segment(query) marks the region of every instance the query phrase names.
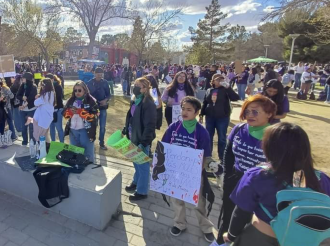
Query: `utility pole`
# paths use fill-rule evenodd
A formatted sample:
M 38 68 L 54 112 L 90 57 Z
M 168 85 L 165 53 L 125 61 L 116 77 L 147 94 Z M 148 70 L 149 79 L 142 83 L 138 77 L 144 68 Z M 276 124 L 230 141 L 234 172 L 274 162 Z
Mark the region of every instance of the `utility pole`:
M 294 47 L 295 40 L 301 35 L 299 34 L 289 34 L 289 37 L 293 38 L 292 39 L 292 44 L 290 58 L 288 69 L 292 68 L 291 67 L 292 60 Z

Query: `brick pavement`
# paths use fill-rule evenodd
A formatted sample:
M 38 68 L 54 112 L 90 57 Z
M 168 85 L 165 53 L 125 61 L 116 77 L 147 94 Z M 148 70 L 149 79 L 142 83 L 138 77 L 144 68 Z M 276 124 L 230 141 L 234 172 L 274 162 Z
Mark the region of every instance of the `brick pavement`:
M 122 202 L 117 215 L 113 217 L 107 228 L 103 231 L 99 231 L 91 227 L 63 216 L 55 213 L 44 208 L 0 191 L 0 246 L 15 246 L 19 245 L 26 246 L 131 246 L 141 246 L 145 245 L 152 246 L 189 246 L 187 245 L 205 246 L 210 245 L 204 239 L 202 233 L 199 229 L 197 220 L 192 206 L 188 205 L 186 209 L 188 226 L 186 231 L 178 237 L 174 237 L 169 234 L 169 230 L 173 223 L 173 211 L 163 200 L 161 195 L 150 191 L 148 199 L 140 201 L 134 204 L 128 200 L 129 193 L 125 191 L 124 187 L 131 182 L 134 171 L 132 163 L 127 162 L 109 157 L 102 156 L 98 156 L 97 161 L 104 165 L 122 171 L 123 179 Z M 216 195 L 216 200 L 210 215 L 212 222 L 216 224 L 219 213 L 220 195 L 221 191 L 214 186 L 214 190 Z

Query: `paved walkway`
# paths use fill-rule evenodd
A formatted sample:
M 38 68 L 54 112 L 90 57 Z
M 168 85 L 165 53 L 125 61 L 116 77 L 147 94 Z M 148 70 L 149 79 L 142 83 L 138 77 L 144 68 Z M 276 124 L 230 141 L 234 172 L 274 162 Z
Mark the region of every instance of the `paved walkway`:
M 31 203 L 0 191 L 0 246 L 14 246 L 18 245 L 27 246 L 124 246 L 130 245 L 139 246 L 147 245 L 150 246 L 189 246 L 191 245 L 206 246 L 210 244 L 205 241 L 201 232 L 198 227 L 198 223 L 192 206 L 186 206 L 188 227 L 187 231 L 177 238 L 170 235 L 169 230 L 173 223 L 173 212 L 171 208 L 167 206 L 160 194 L 150 191 L 148 199 L 132 204 L 128 199 L 129 194 L 123 188 L 131 182 L 134 171 L 132 163 L 103 156 L 97 156 L 97 161 L 103 165 L 122 171 L 123 179 L 122 202 L 118 213 L 111 221 L 105 230 L 99 231 L 93 228 L 48 210 L 43 207 Z M 219 212 L 221 191 L 214 185 L 214 191 L 216 195 L 216 200 L 211 213 L 210 218 L 216 225 Z

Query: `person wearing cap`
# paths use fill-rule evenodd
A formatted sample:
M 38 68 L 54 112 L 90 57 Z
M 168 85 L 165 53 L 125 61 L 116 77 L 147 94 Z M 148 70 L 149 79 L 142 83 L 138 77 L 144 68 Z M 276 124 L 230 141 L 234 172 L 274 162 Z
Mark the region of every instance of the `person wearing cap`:
M 220 74 L 213 75 L 211 83 L 212 87 L 206 91 L 200 116 L 199 121 L 202 125 L 203 121 L 203 117 L 206 116 L 206 128 L 209 133 L 210 138 L 211 153 L 213 149 L 213 138 L 216 130 L 217 130 L 218 140 L 218 154 L 219 160 L 222 160 L 226 144 L 226 135 L 228 126 L 230 121 L 231 108 L 230 101 L 238 101 L 240 98 L 238 94 L 233 90 L 225 80 L 224 76 Z
M 99 121 L 100 128 L 99 139 L 100 148 L 103 150 L 107 150 L 107 147 L 105 145 L 104 140 L 106 128 L 107 112 L 108 107 L 108 103 L 111 97 L 110 89 L 107 81 L 103 79 L 104 72 L 102 68 L 98 67 L 95 70 L 95 77 L 87 83 L 87 86 L 89 90 L 91 95 L 96 99 L 100 110 Z
M 63 102 L 63 97 L 62 80 L 56 75 L 50 74 L 50 73 L 45 76 L 45 77 L 50 79 L 52 82 L 54 87 L 56 103 L 54 107 L 54 115 L 53 120 L 49 127 L 50 131 L 51 140 L 54 141 L 56 140 L 56 131 L 57 129 L 59 141 L 63 143 L 64 141 L 63 120 L 62 112 L 64 107 Z
M 22 79 L 22 83 L 18 91 L 17 95 L 17 99 L 20 100 L 20 104 L 19 108 L 20 112 L 22 128 L 22 136 L 23 138 L 22 145 L 27 145 L 30 139 L 33 139 L 33 124 L 28 124 L 30 125 L 26 126 L 25 123 L 28 117 L 29 117 L 33 118 L 36 108 L 34 104 L 35 98 L 37 94 L 37 87 L 34 83 L 33 81 L 33 77 L 32 73 L 28 72 L 26 72 L 25 74 L 24 72 Z M 29 134 L 27 130 L 27 129 L 29 128 Z

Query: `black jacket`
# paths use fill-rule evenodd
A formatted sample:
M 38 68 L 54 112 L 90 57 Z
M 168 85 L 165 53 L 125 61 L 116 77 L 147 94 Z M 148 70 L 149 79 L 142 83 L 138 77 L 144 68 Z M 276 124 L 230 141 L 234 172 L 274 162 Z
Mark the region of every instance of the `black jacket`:
M 210 88 L 211 86 L 211 84 L 210 84 L 212 80 L 213 75 L 217 73 L 216 71 L 206 71 L 205 73 L 206 83 L 205 88 L 206 90 Z
M 223 87 L 220 87 L 216 89 L 215 88 L 211 88 L 207 90 L 205 95 L 201 112 L 201 115 L 205 115 L 208 117 L 218 118 L 229 117 L 231 113 L 231 108 L 230 101 L 237 101 L 240 99 L 239 96 L 231 87 L 227 88 Z M 212 100 L 212 95 L 214 91 L 215 93 L 217 89 L 218 90 L 217 97 L 215 104 L 214 104 Z
M 136 145 L 142 144 L 145 147 L 150 146 L 152 142 L 156 136 L 155 132 L 156 126 L 157 117 L 156 106 L 153 99 L 148 97 L 143 100 L 139 105 L 137 105 L 133 117 L 131 114 L 131 109 L 134 102 L 132 102 L 129 110 L 126 117 L 126 123 L 122 133 L 125 135 Z M 129 136 L 129 125 L 133 126 L 132 127 L 131 138 Z
M 63 102 L 63 89 L 57 82 L 54 87 L 55 91 L 56 99 L 56 104 L 55 109 L 62 109 L 64 107 Z
M 20 107 L 23 103 L 23 96 L 26 96 L 27 98 L 28 105 L 28 109 L 35 107 L 34 103 L 36 95 L 37 95 L 37 89 L 36 85 L 34 85 L 32 81 L 27 81 L 26 83 L 27 87 L 25 89 L 24 87 L 24 83 L 22 83 L 20 87 L 16 96 L 20 101 Z
M 89 95 L 88 94 L 83 101 L 83 105 L 80 107 L 89 113 L 92 118 L 91 120 L 83 119 L 83 120 L 85 124 L 85 128 L 87 132 L 90 142 L 94 142 L 96 138 L 96 131 L 98 123 L 98 118 L 97 113 L 99 112 L 97 103 L 93 97 Z M 62 114 L 63 114 L 64 118 L 69 119 L 66 125 L 65 130 L 65 136 L 69 135 L 72 115 L 71 116 L 69 112 L 75 100 L 76 99 L 71 97 L 66 104 Z

